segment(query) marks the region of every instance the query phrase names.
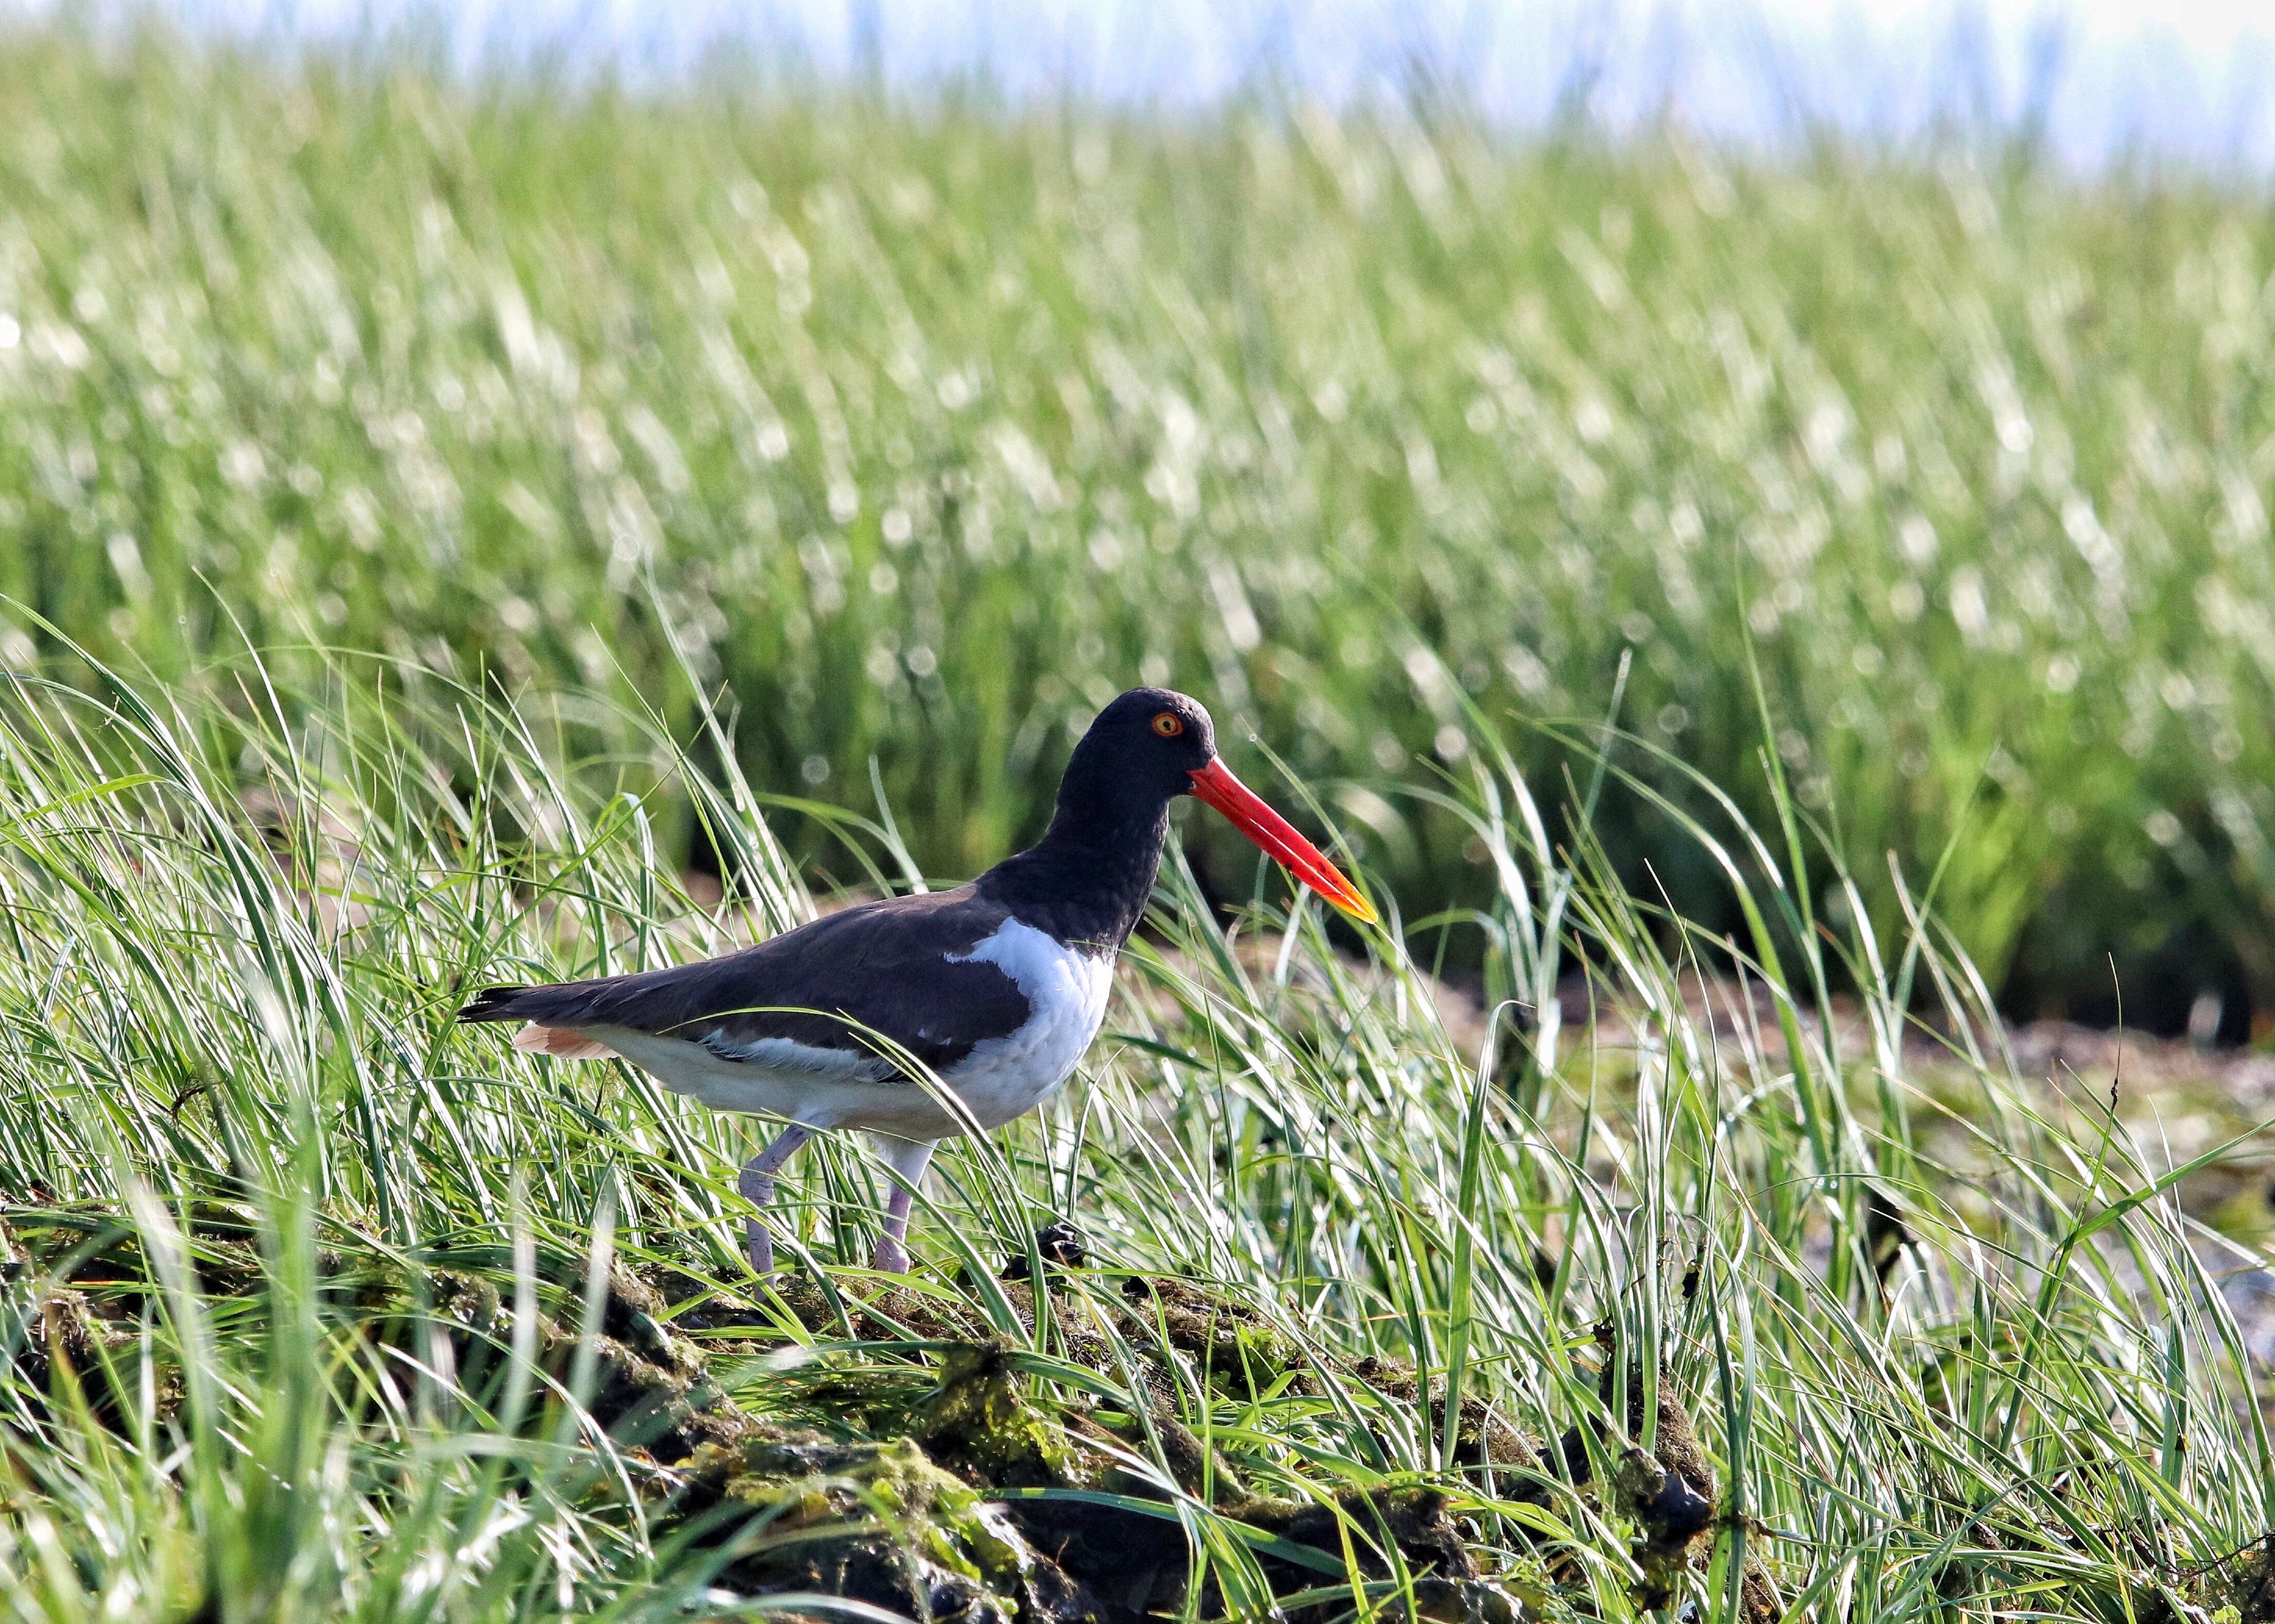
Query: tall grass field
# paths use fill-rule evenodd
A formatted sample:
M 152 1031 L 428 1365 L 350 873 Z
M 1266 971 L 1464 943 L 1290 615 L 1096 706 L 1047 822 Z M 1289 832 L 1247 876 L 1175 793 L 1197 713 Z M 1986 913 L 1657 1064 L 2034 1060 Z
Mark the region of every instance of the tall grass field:
M 2000 1016 L 2052 1008 L 2171 1024 L 2205 993 L 2229 1038 L 2275 1005 L 2275 580 L 2269 200 L 2257 185 L 2140 171 L 2065 178 L 2019 148 L 1734 155 L 1687 139 L 1496 133 L 1441 96 L 1348 113 L 1265 102 L 1189 115 L 1004 104 L 978 88 L 888 102 L 729 57 L 667 89 L 437 72 L 412 45 L 291 58 L 42 24 L 0 34 L 0 1607 L 8 1620 L 2063 1620 L 2170 1624 L 2275 1619 L 2265 1227 L 2207 1214 L 2203 1181 L 2262 1177 L 2254 1120 L 2156 1114 L 2131 1083 L 2023 1063 Z M 961 880 L 1039 831 L 1070 740 L 1112 692 L 1142 679 L 1202 696 L 1238 771 L 1350 858 L 1390 923 L 1355 932 L 1200 817 L 1181 832 L 1077 1078 L 1037 1115 L 945 1151 L 918 1200 L 909 1277 L 864 1269 L 892 1182 L 858 1141 L 816 1143 L 783 1177 L 781 1275 L 752 1278 L 736 1176 L 766 1124 L 705 1111 L 626 1068 L 530 1055 L 451 1017 L 475 987 L 667 965 L 786 930 L 846 895 Z
M 1173 117 L 993 106 L 979 91 L 910 108 L 770 79 L 757 60 L 666 93 L 438 78 L 411 50 L 290 64 L 152 35 L 122 48 L 19 28 L 0 45 L 0 562 L 11 663 L 61 653 L 34 610 L 106 657 L 169 681 L 248 639 L 373 648 L 503 691 L 568 684 L 693 715 L 663 628 L 678 628 L 705 691 L 734 695 L 733 747 L 758 782 L 875 813 L 869 762 L 928 872 L 971 872 L 1039 827 L 1070 728 L 1134 680 L 1181 684 L 1322 782 L 1375 873 L 1418 912 L 1486 895 L 1490 866 L 1459 824 L 1402 794 L 1459 756 L 1464 700 L 1499 718 L 1599 715 L 1623 652 L 1636 658 L 1624 720 L 1768 817 L 1753 683 L 1759 675 L 1798 804 L 1834 830 L 1878 928 L 1902 924 L 1888 852 L 1924 883 L 2009 1008 L 2108 1013 L 2113 955 L 2142 1020 L 2214 991 L 2237 1037 L 2275 1001 L 2275 622 L 2270 622 L 2271 226 L 2261 189 L 2152 174 L 2067 179 L 2016 151 L 1739 160 L 1687 141 L 1504 140 L 1432 104 L 1340 117 L 1302 107 Z M 1666 820 L 1635 813 L 1614 857 L 1729 926 L 1735 904 Z M 1519 760 L 1554 779 L 1561 753 L 1519 732 Z

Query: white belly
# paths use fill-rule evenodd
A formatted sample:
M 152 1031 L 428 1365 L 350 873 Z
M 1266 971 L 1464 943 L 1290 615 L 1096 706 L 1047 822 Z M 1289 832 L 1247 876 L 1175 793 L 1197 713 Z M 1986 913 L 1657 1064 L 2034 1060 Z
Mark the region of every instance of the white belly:
M 1042 931 L 1010 919 L 966 956 L 950 956 L 953 962 L 993 962 L 1010 976 L 1028 999 L 1032 1012 L 1027 1023 L 1003 1038 L 985 1040 L 944 1077 L 984 1128 L 994 1128 L 1031 1110 L 1065 1083 L 1100 1027 L 1112 982 L 1114 956 L 1092 956 L 1067 948 Z
M 961 1123 L 923 1084 L 881 1075 L 890 1069 L 873 1056 L 768 1039 L 752 1046 L 746 1058 L 728 1058 L 697 1042 L 615 1028 L 593 1028 L 587 1032 L 670 1089 L 719 1109 L 770 1114 L 817 1129 L 854 1128 L 925 1141 L 961 1131 Z M 1063 947 L 1047 933 L 1013 920 L 954 962 L 992 962 L 1011 978 L 1029 1001 L 1032 1014 L 1024 1023 L 1004 1036 L 982 1041 L 941 1077 L 984 1129 L 997 1127 L 1032 1109 L 1065 1083 L 1100 1029 L 1112 982 L 1113 957 L 1092 957 Z
M 886 1069 L 873 1059 L 771 1040 L 802 1053 L 769 1061 L 729 1059 L 697 1042 L 616 1028 L 596 1028 L 592 1032 L 624 1059 L 646 1070 L 665 1087 L 716 1109 L 774 1114 L 817 1129 L 850 1126 L 895 1133 L 904 1137 L 936 1138 L 947 1130 L 945 1114 L 919 1085 L 873 1076 Z

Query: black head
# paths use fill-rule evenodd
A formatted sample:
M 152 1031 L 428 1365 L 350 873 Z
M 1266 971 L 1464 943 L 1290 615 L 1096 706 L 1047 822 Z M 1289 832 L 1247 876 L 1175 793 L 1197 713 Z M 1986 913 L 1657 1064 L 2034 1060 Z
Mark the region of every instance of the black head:
M 1100 713 L 1076 747 L 1065 770 L 1058 794 L 1054 831 L 1122 841 L 1132 828 L 1166 828 L 1167 809 L 1174 797 L 1192 791 L 1192 774 L 1215 759 L 1213 727 L 1206 710 L 1192 698 L 1160 688 L 1137 688 L 1122 693 Z
M 1178 796 L 1193 794 L 1227 817 L 1243 834 L 1336 906 L 1366 922 L 1374 921 L 1372 908 L 1330 862 L 1240 782 L 1217 756 L 1213 720 L 1198 700 L 1169 690 L 1145 686 L 1123 692 L 1100 713 L 1077 744 L 1062 779 L 1053 825 L 1039 845 L 1000 865 L 980 881 L 982 891 L 1011 903 L 1024 919 L 1032 914 L 1063 941 L 1082 939 L 1118 944 L 1136 924 L 1149 895 L 1168 829 L 1169 804 Z
M 1119 798 L 1132 791 L 1144 799 L 1167 799 L 1191 790 L 1191 773 L 1207 766 L 1215 757 L 1213 724 L 1206 709 L 1195 699 L 1167 689 L 1139 686 L 1122 693 L 1098 714 L 1074 752 L 1067 770 L 1067 780 L 1113 781 Z

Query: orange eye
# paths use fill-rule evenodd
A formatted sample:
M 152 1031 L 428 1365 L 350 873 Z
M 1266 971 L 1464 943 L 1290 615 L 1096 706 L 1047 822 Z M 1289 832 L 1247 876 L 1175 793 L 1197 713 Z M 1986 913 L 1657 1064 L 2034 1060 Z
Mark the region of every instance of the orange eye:
M 1184 729 L 1183 719 L 1174 713 L 1165 712 L 1156 715 L 1152 723 L 1153 730 L 1165 738 L 1179 736 Z

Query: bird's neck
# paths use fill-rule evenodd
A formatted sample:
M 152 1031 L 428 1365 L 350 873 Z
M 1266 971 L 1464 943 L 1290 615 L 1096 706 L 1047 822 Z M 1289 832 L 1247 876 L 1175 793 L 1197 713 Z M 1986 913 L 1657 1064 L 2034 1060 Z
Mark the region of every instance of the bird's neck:
M 1072 806 L 1063 796 L 1053 821 L 1040 842 L 997 865 L 979 881 L 980 893 L 1008 906 L 1016 917 L 1060 940 L 1102 955 L 1118 951 L 1142 917 L 1152 892 L 1169 823 L 1167 800 L 1127 806 Z

